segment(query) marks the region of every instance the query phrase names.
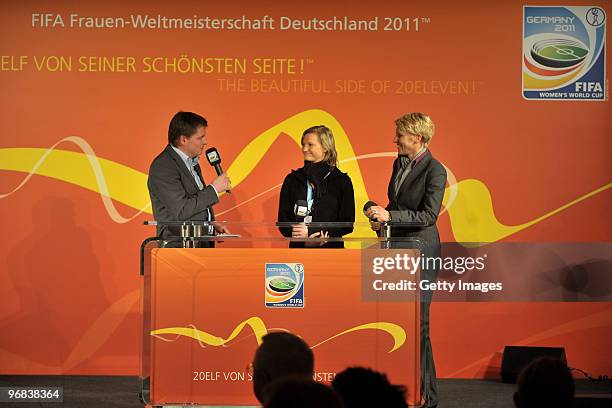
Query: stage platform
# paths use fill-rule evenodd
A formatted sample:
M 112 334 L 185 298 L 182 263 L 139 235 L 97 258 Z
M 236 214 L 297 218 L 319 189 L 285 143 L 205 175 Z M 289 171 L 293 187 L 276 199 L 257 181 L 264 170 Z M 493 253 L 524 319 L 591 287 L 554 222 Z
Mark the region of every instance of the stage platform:
M 12 376 L 2 375 L 0 379 L 0 387 L 15 386 L 27 387 L 44 386 L 64 387 L 64 403 L 0 403 L 0 408 L 16 407 L 31 408 L 35 407 L 52 408 L 56 407 L 71 408 L 100 408 L 104 407 L 131 408 L 144 407 L 138 397 L 138 377 L 98 376 Z M 484 408 L 510 408 L 514 407 L 512 399 L 516 386 L 512 384 L 504 384 L 498 381 L 450 379 L 440 379 L 439 384 L 441 401 L 438 408 L 463 408 L 467 407 Z M 604 400 L 605 396 L 612 398 L 612 381 L 594 382 L 576 380 L 577 400 L 576 408 L 587 407 L 610 407 L 610 400 Z M 583 395 L 592 396 L 588 405 L 584 404 Z

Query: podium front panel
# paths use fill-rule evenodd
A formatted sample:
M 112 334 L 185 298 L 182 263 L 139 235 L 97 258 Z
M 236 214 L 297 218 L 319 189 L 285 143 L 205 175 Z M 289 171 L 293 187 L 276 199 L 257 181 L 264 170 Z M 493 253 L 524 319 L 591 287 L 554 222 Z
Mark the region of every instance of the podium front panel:
M 352 366 L 364 366 L 386 373 L 392 383 L 408 386 L 408 403 L 417 404 L 419 399 L 419 302 L 388 302 L 362 301 L 361 250 L 335 249 L 221 248 L 212 249 L 184 248 L 156 248 L 150 252 L 150 279 L 145 279 L 150 321 L 145 324 L 143 365 L 150 376 L 150 403 L 154 405 L 179 404 L 223 405 L 257 405 L 252 388 L 252 378 L 248 367 L 263 336 L 272 331 L 288 331 L 302 337 L 313 350 L 315 357 L 315 380 L 329 384 L 336 373 Z

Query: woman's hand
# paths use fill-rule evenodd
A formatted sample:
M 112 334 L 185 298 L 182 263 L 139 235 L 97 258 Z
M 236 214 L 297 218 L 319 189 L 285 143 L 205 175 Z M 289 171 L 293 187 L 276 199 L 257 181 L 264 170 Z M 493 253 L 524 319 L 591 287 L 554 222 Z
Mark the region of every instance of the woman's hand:
M 380 206 L 371 206 L 366 213 L 366 215 L 372 220 L 374 220 L 378 222 L 386 222 L 390 220 L 390 213 L 382 207 Z
M 292 226 L 292 238 L 328 238 L 330 234 L 326 231 L 322 231 L 316 232 L 308 236 L 308 229 L 307 225 L 303 224 L 300 224 Z M 316 247 L 325 245 L 328 242 L 324 239 L 319 242 L 305 242 L 305 247 Z
M 304 224 L 300 224 L 296 225 L 292 225 L 292 238 L 307 238 L 308 236 L 308 227 Z
M 309 238 L 329 238 L 329 234 L 326 230 L 325 232 L 321 231 L 317 232 L 310 235 Z M 327 240 L 323 239 L 319 242 L 305 242 L 305 246 L 308 247 L 313 247 L 322 246 L 326 244 Z

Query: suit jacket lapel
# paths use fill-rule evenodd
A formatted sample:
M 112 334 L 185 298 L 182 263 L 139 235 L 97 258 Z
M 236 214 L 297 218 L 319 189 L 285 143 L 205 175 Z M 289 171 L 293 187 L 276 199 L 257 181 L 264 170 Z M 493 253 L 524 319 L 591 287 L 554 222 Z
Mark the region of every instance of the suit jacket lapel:
M 199 189 L 195 180 L 182 159 L 174 150 L 169 144 L 166 148 L 166 150 L 170 156 L 175 162 L 176 166 L 178 167 L 180 172 L 190 181 L 197 190 Z
M 408 187 L 412 181 L 418 177 L 425 169 L 431 160 L 431 154 L 428 149 L 425 153 L 425 157 L 410 171 L 400 186 L 398 190 L 396 198 L 399 198 L 400 195 L 406 191 L 408 191 Z
M 400 168 L 400 161 L 399 157 L 397 158 L 396 158 L 393 164 L 393 169 L 391 178 L 389 183 L 388 190 L 388 197 L 390 202 L 392 201 L 396 201 L 396 197 L 394 185 L 395 185 L 395 179 Z

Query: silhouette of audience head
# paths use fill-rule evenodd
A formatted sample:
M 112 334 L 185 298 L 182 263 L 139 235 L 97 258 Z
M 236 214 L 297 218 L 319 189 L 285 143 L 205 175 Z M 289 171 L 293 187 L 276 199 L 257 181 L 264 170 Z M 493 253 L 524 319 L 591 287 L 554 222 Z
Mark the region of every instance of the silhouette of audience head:
M 274 381 L 287 376 L 299 377 L 312 380 L 314 372 L 314 357 L 312 352 L 308 345 L 300 338 L 293 334 L 286 332 L 275 332 L 265 335 L 262 339 L 262 343 L 258 348 L 255 354 L 253 364 L 253 389 L 256 397 L 262 404 L 266 401 L 264 391 L 267 385 Z
M 402 386 L 390 384 L 386 375 L 367 368 L 359 367 L 351 367 L 337 374 L 332 383 L 332 388 L 339 392 L 344 401 L 346 408 L 368 408 L 372 407 L 399 408 L 404 408 L 408 406 L 406 402 L 406 388 Z
M 344 408 L 344 405 L 339 394 L 326 385 L 314 381 L 310 378 L 289 376 L 282 378 L 270 384 L 267 388 L 265 393 L 268 398 L 263 408 Z
M 574 393 L 574 382 L 570 371 L 565 363 L 557 359 L 545 358 L 540 358 L 533 361 L 521 371 L 518 380 L 518 390 L 514 395 L 514 402 L 517 408 L 539 408 L 543 407 L 568 408 L 573 407 Z

